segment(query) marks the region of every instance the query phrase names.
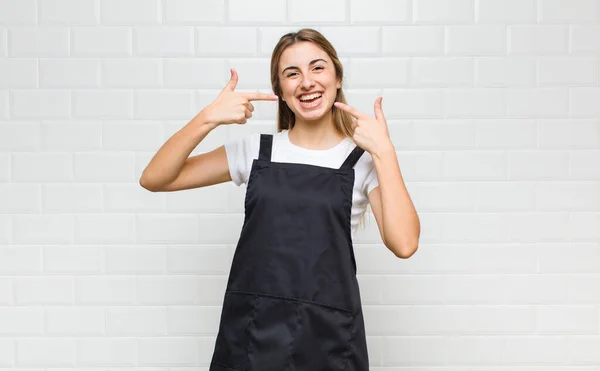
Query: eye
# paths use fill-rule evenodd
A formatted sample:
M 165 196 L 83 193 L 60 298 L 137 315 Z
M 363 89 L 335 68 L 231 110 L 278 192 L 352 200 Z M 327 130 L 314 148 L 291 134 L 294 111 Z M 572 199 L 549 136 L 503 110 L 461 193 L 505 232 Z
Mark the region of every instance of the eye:
M 314 68 L 316 69 L 323 69 L 325 68 L 321 66 L 317 66 L 317 67 Z
M 297 73 L 294 72 L 289 74 L 285 77 L 290 77 L 295 74 Z

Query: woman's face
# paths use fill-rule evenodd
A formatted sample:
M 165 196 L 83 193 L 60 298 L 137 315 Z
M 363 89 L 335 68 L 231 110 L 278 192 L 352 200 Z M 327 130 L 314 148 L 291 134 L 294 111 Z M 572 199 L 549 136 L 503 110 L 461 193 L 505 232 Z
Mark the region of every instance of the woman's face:
M 297 119 L 301 118 L 307 121 L 317 120 L 331 110 L 337 94 L 337 89 L 341 88 L 341 83 L 336 77 L 335 68 L 327 53 L 311 42 L 300 42 L 290 46 L 282 53 L 279 64 L 279 75 L 282 97 L 290 108 L 295 114 Z

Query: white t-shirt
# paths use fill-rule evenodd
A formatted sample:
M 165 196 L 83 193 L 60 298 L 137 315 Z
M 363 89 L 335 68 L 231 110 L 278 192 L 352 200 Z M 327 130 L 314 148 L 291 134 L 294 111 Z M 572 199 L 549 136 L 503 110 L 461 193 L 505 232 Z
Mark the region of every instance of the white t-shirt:
M 281 132 L 273 134 L 273 140 L 271 162 L 298 163 L 334 168 L 339 168 L 356 145 L 351 138 L 346 138 L 333 148 L 325 150 L 313 150 L 300 147 L 290 143 L 288 136 L 288 130 L 282 130 Z M 225 147 L 231 178 L 236 185 L 247 184 L 253 160 L 258 158 L 260 145 L 260 133 L 254 133 L 226 143 Z M 369 203 L 368 194 L 379 185 L 373 161 L 369 153 L 365 150 L 354 167 L 355 171 L 355 178 L 351 214 L 351 232 L 354 233 L 361 217 Z

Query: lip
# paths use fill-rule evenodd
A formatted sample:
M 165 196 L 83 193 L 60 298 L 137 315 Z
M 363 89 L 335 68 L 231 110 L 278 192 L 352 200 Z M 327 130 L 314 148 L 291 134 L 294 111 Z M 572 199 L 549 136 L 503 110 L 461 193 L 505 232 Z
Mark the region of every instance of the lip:
M 308 95 L 318 93 L 323 94 L 323 91 L 312 91 L 314 92 L 307 93 L 303 93 L 298 95 L 297 98 L 300 100 L 301 97 L 305 95 Z
M 303 102 L 298 98 L 300 108 L 303 110 L 313 110 L 320 107 L 322 104 L 324 98 L 323 94 L 319 99 L 317 104 L 313 106 L 307 107 L 305 107 Z

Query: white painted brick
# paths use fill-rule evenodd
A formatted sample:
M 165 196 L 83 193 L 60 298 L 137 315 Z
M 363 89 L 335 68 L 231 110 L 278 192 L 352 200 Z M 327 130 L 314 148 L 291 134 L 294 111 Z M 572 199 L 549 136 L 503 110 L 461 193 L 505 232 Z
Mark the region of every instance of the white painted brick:
M 453 183 L 418 183 L 411 186 L 410 193 L 411 197 L 416 208 L 422 212 L 463 212 L 475 210 L 475 198 L 474 187 L 464 183 Z
M 568 240 L 568 215 L 566 212 L 560 213 L 540 213 L 537 212 L 533 213 L 527 213 L 511 215 L 509 230 L 510 238 L 512 241 L 527 242 L 559 242 Z
M 459 242 L 504 242 L 508 241 L 507 231 L 508 223 L 504 214 L 463 213 L 465 214 L 444 214 L 443 218 L 441 235 L 444 241 Z M 474 229 L 473 225 L 478 225 Z
M 134 158 L 133 153 L 123 152 L 105 152 L 101 153 L 79 153 L 75 154 L 74 165 L 75 180 L 81 181 L 92 182 L 100 181 L 105 182 L 121 182 L 134 180 Z
M 3 367 L 13 367 L 15 364 L 15 355 L 16 347 L 15 340 L 11 339 L 0 339 L 0 365 Z
M 600 236 L 600 213 L 594 213 L 584 212 L 580 213 L 574 212 L 570 214 L 569 221 L 569 236 L 572 241 L 597 241 Z
M 168 24 L 191 24 L 195 25 L 200 24 L 223 23 L 225 15 L 224 9 L 225 7 L 225 0 L 205 0 L 200 2 L 193 0 L 163 0 L 163 8 L 164 22 Z
M 37 11 L 36 0 L 2 0 L 0 3 L 0 24 L 7 25 L 35 25 L 37 17 L 36 16 Z
M 597 273 L 600 271 L 599 267 L 600 257 L 600 245 L 597 243 L 572 243 L 570 244 L 547 244 L 539 246 L 539 264 L 541 273 Z
M 385 22 L 402 23 L 406 22 L 411 19 L 411 15 L 409 6 L 410 2 L 407 0 L 350 0 L 350 18 L 352 23 L 367 22 L 387 23 Z
M 171 335 L 207 334 L 214 338 L 214 334 L 218 332 L 219 321 L 221 313 L 221 307 L 217 306 L 206 307 L 172 306 L 167 307 L 168 315 L 168 333 Z
M 126 273 L 139 274 L 164 273 L 166 269 L 166 252 L 165 248 L 152 246 L 147 246 L 125 247 L 122 246 L 118 247 L 111 247 L 107 249 L 107 271 L 110 273 L 119 273 L 128 274 Z
M 225 245 L 213 245 L 192 246 L 194 247 L 172 245 L 167 250 L 167 271 L 172 274 L 174 273 L 183 274 L 228 274 L 231 266 L 231 262 L 233 255 L 230 249 Z
M 471 23 L 474 19 L 474 9 L 475 3 L 471 0 L 456 0 L 450 3 L 443 0 L 415 0 L 413 3 L 414 22 L 419 23 Z
M 41 273 L 42 269 L 42 252 L 41 248 L 33 246 L 11 246 L 9 247 L 0 247 L 0 274 L 5 275 L 32 274 L 37 273 Z M 4 327 L 1 325 L 0 329 Z
M 15 293 L 16 303 L 19 305 L 41 305 L 64 304 L 71 304 L 73 301 L 73 278 L 65 276 L 51 276 L 29 277 L 14 277 Z
M 392 89 L 383 91 L 382 108 L 387 119 L 402 118 L 408 117 L 415 118 L 415 117 L 424 118 L 438 117 L 442 115 L 442 91 L 431 89 Z M 369 103 L 370 108 L 364 110 L 364 112 L 372 112 L 374 101 Z M 353 105 L 352 100 L 349 104 Z
M 75 218 L 75 242 L 86 244 L 103 244 L 124 243 L 133 242 L 134 238 L 134 215 L 100 214 L 95 215 L 77 215 Z
M 197 56 L 222 56 L 227 55 L 232 57 L 241 56 L 252 56 L 256 55 L 257 49 L 257 29 L 253 27 L 196 27 L 195 35 L 196 39 L 195 47 Z
M 506 91 L 498 89 L 477 88 L 475 89 L 450 89 L 444 90 L 443 103 L 443 112 L 448 117 L 502 117 L 506 114 Z
M 339 56 L 347 56 L 374 55 L 379 54 L 381 47 L 381 27 L 370 27 L 366 26 L 362 27 L 355 26 L 353 27 L 323 27 L 320 31 L 334 46 Z
M 13 243 L 18 244 L 68 244 L 72 242 L 73 238 L 73 217 L 66 215 L 33 215 L 17 214 L 13 216 Z
M 172 88 L 184 87 L 187 88 L 213 88 L 222 89 L 230 77 L 225 59 L 215 58 L 209 59 L 169 59 L 164 61 L 164 86 Z M 259 80 L 254 73 L 262 67 L 260 76 L 264 79 L 269 77 L 268 61 L 257 61 L 253 60 L 243 61 L 236 60 L 233 64 L 240 77 L 236 88 L 243 88 L 257 85 L 250 85 Z M 248 68 L 244 71 L 244 66 L 255 67 L 250 74 Z
M 596 87 L 581 87 L 569 89 L 570 110 L 570 114 L 575 117 L 582 117 L 597 118 L 600 113 L 600 108 L 597 103 L 600 96 L 600 88 Z
M 100 335 L 105 333 L 105 314 L 103 308 L 97 307 L 52 306 L 44 308 L 45 329 L 47 334 L 52 335 L 65 335 L 69 336 L 82 335 Z
M 382 50 L 384 56 L 391 55 L 408 55 L 412 56 L 441 54 L 444 49 L 444 29 L 440 26 L 435 26 L 404 26 L 402 27 L 384 26 L 382 32 Z
M 568 345 L 567 350 L 569 363 L 577 365 L 597 365 L 600 361 L 600 353 L 597 351 L 600 347 L 600 336 L 593 334 L 595 335 L 571 337 L 567 339 Z
M 473 86 L 474 62 L 472 58 L 421 58 L 417 57 L 410 60 L 410 84 L 417 87 L 442 86 Z M 403 69 L 407 67 L 400 64 L 378 67 L 378 72 L 381 77 L 387 76 L 392 81 L 389 71 L 394 71 L 393 76 L 397 75 L 402 76 Z M 365 71 L 355 71 L 354 66 L 352 72 L 352 76 L 359 74 L 366 76 L 370 75 Z M 406 83 L 398 81 L 392 85 L 402 85 Z
M 537 68 L 535 59 L 528 57 L 485 57 L 476 59 L 475 85 L 480 86 L 499 87 L 514 86 L 518 86 L 529 87 L 536 84 L 536 80 Z
M 582 25 L 574 24 L 570 26 L 570 37 L 569 42 L 571 53 L 584 53 L 597 55 L 600 50 L 600 37 L 597 36 L 600 34 L 600 25 L 593 24 L 587 25 Z
M 507 153 L 507 174 L 509 180 L 559 180 L 568 178 L 569 170 L 569 153 L 560 151 L 512 151 Z
M 12 239 L 12 221 L 10 215 L 0 215 L 0 243 L 7 245 L 11 243 Z M 0 295 L 0 302 L 3 300 L 2 295 Z M 0 279 L 0 284 L 1 286 L 2 282 Z M 0 286 L 0 294 L 2 291 Z
M 474 120 L 475 126 L 475 146 L 478 148 L 509 149 L 533 149 L 537 147 L 538 133 L 536 126 L 536 121 L 532 120 L 498 119 L 484 119 L 482 120 Z
M 505 342 L 506 362 L 513 364 L 563 364 L 566 360 L 566 339 L 560 336 L 550 337 L 534 335 L 530 337 L 514 337 L 508 338 Z
M 163 127 L 163 123 L 159 121 L 110 121 L 103 123 L 102 130 L 102 141 L 104 149 L 115 150 L 147 150 L 154 151 L 158 150 L 163 143 L 164 132 Z
M 100 273 L 104 272 L 105 260 L 105 256 L 104 248 L 97 246 L 44 246 L 44 273 Z
M 156 366 L 168 364 L 174 366 L 198 366 L 199 353 L 198 340 L 194 338 L 156 338 L 154 339 L 140 339 L 138 352 L 139 358 L 139 364 L 145 366 Z
M 387 87 L 402 86 L 407 85 L 409 78 L 409 59 L 405 58 L 351 58 L 348 71 L 344 77 L 355 88 L 363 87 L 364 88 L 369 88 L 373 86 Z M 417 62 L 413 60 L 413 66 Z M 391 75 L 388 71 L 394 71 Z
M 66 27 L 11 27 L 8 31 L 8 36 L 9 56 L 14 57 L 39 57 L 44 56 L 53 57 L 68 56 L 69 52 L 69 29 Z
M 41 24 L 79 25 L 93 25 L 98 23 L 97 4 L 97 0 L 39 0 L 39 20 Z
M 478 21 L 484 23 L 494 23 L 498 22 L 503 23 L 536 23 L 537 18 L 536 11 L 536 0 L 478 0 L 477 17 L 476 15 Z
M 45 151 L 90 151 L 102 149 L 102 126 L 100 121 L 71 120 L 66 121 L 44 121 L 40 124 L 41 138 L 41 149 Z
M 503 152 L 497 151 L 458 151 L 454 152 L 445 152 L 443 158 L 444 178 L 450 180 L 502 180 L 506 178 L 506 156 Z
M 29 213 L 39 213 L 41 210 L 41 189 L 40 185 L 30 184 L 9 183 L 5 184 L 0 184 L 0 213 L 12 214 Z
M 128 90 L 87 90 L 85 91 L 74 91 L 72 99 L 73 101 L 73 112 L 75 117 L 82 118 L 119 119 L 125 119 L 132 118 L 133 112 L 133 92 Z
M 0 56 L 4 56 L 3 57 L 8 55 L 8 38 L 7 29 L 3 27 L 0 27 Z
M 166 26 L 156 27 L 148 26 L 146 27 L 136 27 L 134 30 L 134 51 L 136 55 L 144 56 L 163 57 L 190 56 L 194 55 L 194 28 L 190 26 Z
M 600 163 L 600 151 L 594 150 L 589 150 L 587 151 L 575 151 L 570 154 L 570 162 L 569 166 L 570 170 L 570 179 L 581 180 L 600 180 L 600 167 L 594 165 Z
M 594 22 L 599 20 L 600 10 L 597 0 L 539 0 L 539 23 L 581 23 Z
M 434 151 L 432 152 L 424 152 L 402 153 L 398 154 L 399 163 L 401 167 L 403 178 L 407 181 L 442 180 L 442 171 L 443 153 L 440 151 Z
M 593 334 L 597 331 L 598 315 L 597 307 L 589 306 L 564 306 L 537 306 L 535 315 L 536 319 L 536 328 L 539 334 Z M 545 251 L 546 246 L 542 247 Z
M 166 210 L 166 194 L 158 192 L 149 192 L 137 184 L 117 184 L 105 185 L 103 190 L 105 210 L 108 212 L 128 212 L 132 213 L 145 212 L 160 212 Z
M 190 120 L 196 115 L 194 97 L 194 92 L 189 90 L 146 90 L 135 92 L 134 101 L 134 117 L 137 119 L 185 119 Z
M 101 212 L 103 209 L 103 196 L 101 184 L 45 184 L 42 191 L 43 207 L 44 213 L 86 213 Z
M 227 197 L 229 186 L 228 184 L 218 184 L 213 186 L 204 188 L 188 190 L 181 192 L 171 192 L 166 195 L 166 207 L 167 211 L 172 212 L 211 213 L 226 213 L 228 210 L 226 202 L 223 202 Z
M 128 56 L 132 55 L 132 28 L 123 26 L 116 26 L 112 27 L 75 27 L 71 29 L 71 44 L 73 56 L 100 56 L 104 57 L 121 56 Z
M 201 297 L 206 300 L 208 293 L 201 291 L 200 280 L 199 276 L 180 276 L 176 275 L 168 276 L 153 275 L 151 276 L 138 276 L 136 286 L 136 295 L 137 303 L 141 304 L 156 305 L 188 304 L 189 305 L 199 303 Z
M 505 26 L 487 25 L 479 25 L 475 26 L 467 25 L 458 25 L 454 26 L 447 26 L 446 31 L 447 45 L 446 49 L 448 54 L 453 55 L 468 55 L 479 56 L 502 55 L 506 54 L 506 43 L 507 35 Z
M 27 366 L 70 367 L 74 367 L 76 363 L 76 341 L 73 339 L 30 338 L 32 339 L 17 339 L 16 352 L 17 365 L 20 367 Z
M 548 119 L 544 120 L 538 120 L 538 138 L 539 148 L 554 149 L 562 149 L 566 148 L 579 149 L 596 149 L 600 148 L 600 121 L 593 119 Z
M 508 27 L 508 53 L 511 54 L 543 55 L 548 54 L 565 54 L 568 49 L 568 27 L 560 25 L 515 25 Z
M 78 365 L 95 366 L 134 366 L 136 363 L 136 339 L 102 338 L 92 339 L 79 339 L 77 343 L 77 353 Z
M 132 304 L 134 301 L 135 287 L 135 281 L 133 277 L 129 276 L 92 276 L 88 277 L 82 276 L 75 277 L 75 287 L 76 303 L 88 305 L 95 304 L 113 305 L 122 304 Z
M 36 88 L 38 81 L 37 63 L 36 59 L 30 58 L 12 58 L 10 59 L 0 59 L 0 89 L 11 88 Z
M 240 214 L 218 214 L 212 215 L 206 214 L 202 214 L 198 216 L 199 224 L 199 235 L 203 243 L 214 244 L 236 244 L 239 238 L 241 229 L 243 224 L 244 216 Z
M 158 24 L 160 21 L 160 0 L 100 0 L 100 19 L 103 24 L 118 25 L 145 24 Z
M 297 32 L 304 25 L 289 25 L 285 26 L 278 26 L 260 27 L 258 28 L 259 40 L 259 54 L 266 58 L 270 58 L 272 54 L 274 48 L 278 42 L 281 37 L 285 34 L 292 32 Z M 314 26 L 310 26 L 306 25 L 306 27 L 310 27 L 318 30 L 318 27 Z M 208 31 L 206 37 L 209 37 L 210 31 Z
M 159 307 L 128 307 L 124 308 L 108 308 L 106 313 L 107 323 L 106 329 L 108 335 L 124 336 L 140 336 L 147 337 L 153 335 L 163 335 L 167 333 L 167 309 Z
M 289 4 L 288 12 L 290 21 L 295 23 L 304 22 L 333 23 L 340 23 L 346 21 L 346 10 L 347 2 L 344 0 L 336 0 L 325 2 L 314 0 L 291 0 L 287 3 Z
M 539 85 L 572 85 L 597 86 L 599 79 L 599 62 L 598 58 L 586 57 L 539 57 Z
M 513 88 L 505 90 L 507 101 L 507 112 L 508 116 L 529 118 L 536 117 L 546 118 L 559 117 L 567 117 L 569 108 L 569 89 L 565 88 L 543 87 L 538 88 Z
M 413 122 L 411 133 L 411 142 L 414 148 L 421 149 L 426 149 L 465 148 L 473 147 L 474 143 L 474 128 L 471 122 L 462 120 L 458 121 L 452 120 L 419 120 Z
M 600 300 L 600 293 L 597 289 L 600 282 L 600 275 L 596 274 L 579 274 L 575 275 L 567 275 L 567 293 L 569 302 L 575 304 L 597 304 Z
M 229 0 L 228 5 L 228 22 L 260 22 L 261 24 L 276 23 L 282 23 L 286 21 L 286 3 L 278 0 L 258 0 L 250 2 L 243 0 Z
M 73 157 L 67 153 L 33 152 L 27 153 L 12 153 L 12 164 L 11 168 L 13 181 L 30 182 L 42 181 L 47 182 L 53 182 L 67 181 L 73 179 Z
M 12 118 L 19 119 L 37 118 L 44 119 L 67 118 L 71 116 L 71 92 L 63 90 L 19 90 L 11 92 L 11 112 Z
M 153 215 L 146 215 L 138 214 L 136 220 L 136 224 L 135 228 L 136 234 L 136 242 L 141 243 L 195 243 L 199 242 L 198 237 L 198 220 L 196 216 L 190 215 L 163 215 L 159 214 Z
M 593 211 L 600 210 L 600 183 L 596 182 L 587 182 L 583 183 L 569 182 L 552 182 L 550 183 L 540 183 L 536 185 L 536 210 L 543 211 L 562 211 L 566 210 L 575 211 Z
M 102 86 L 110 88 L 147 88 L 160 87 L 162 82 L 162 61 L 155 59 L 143 59 L 134 58 L 130 59 L 102 59 Z
M 0 91 L 0 119 L 8 119 L 9 117 L 9 96 L 8 91 Z
M 533 211 L 535 206 L 535 189 L 534 184 L 530 183 L 516 182 L 502 182 L 498 183 L 488 182 L 477 184 L 475 191 L 476 205 L 476 210 L 486 212 Z
M 40 146 L 40 125 L 36 122 L 20 122 L 16 123 L 6 122 L 0 122 L 0 149 L 7 151 L 13 151 L 17 152 L 24 151 L 32 151 L 39 150 Z
M 0 334 L 3 336 L 11 336 L 43 335 L 43 312 L 41 308 L 37 307 L 16 307 L 12 308 L 0 308 Z
M 100 65 L 98 60 L 92 59 L 43 59 L 39 61 L 39 67 L 40 71 L 39 75 L 41 88 L 62 88 L 85 87 L 99 87 L 99 81 Z

